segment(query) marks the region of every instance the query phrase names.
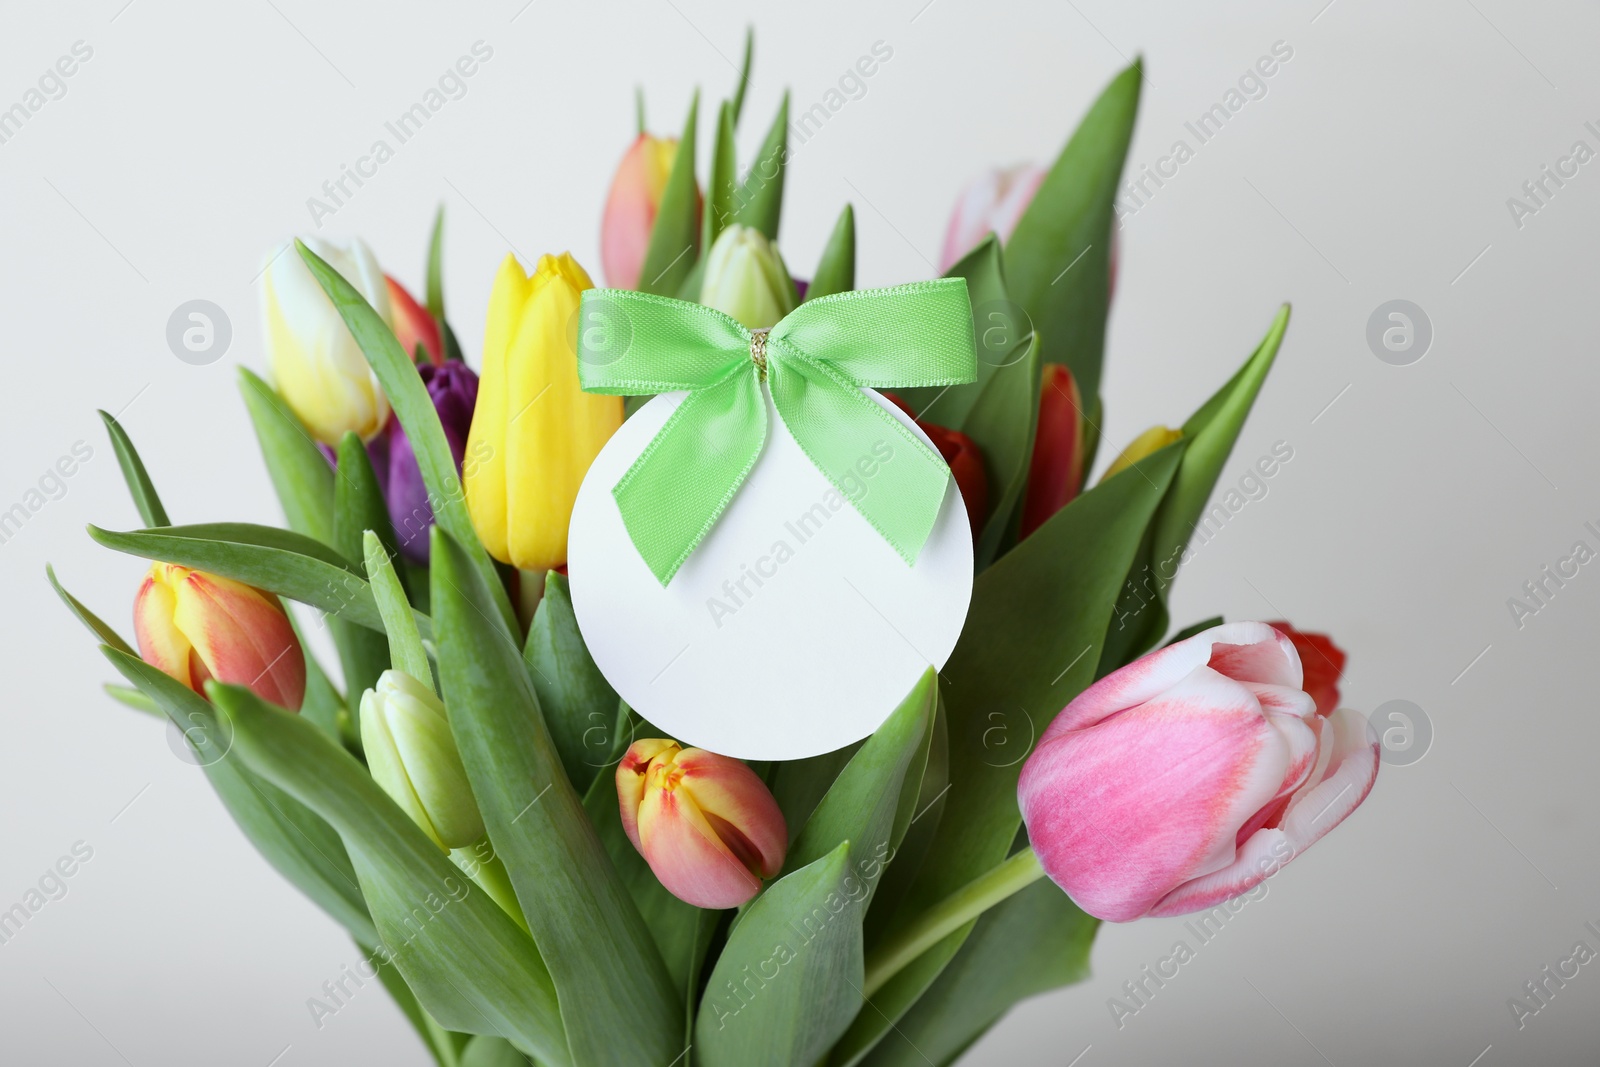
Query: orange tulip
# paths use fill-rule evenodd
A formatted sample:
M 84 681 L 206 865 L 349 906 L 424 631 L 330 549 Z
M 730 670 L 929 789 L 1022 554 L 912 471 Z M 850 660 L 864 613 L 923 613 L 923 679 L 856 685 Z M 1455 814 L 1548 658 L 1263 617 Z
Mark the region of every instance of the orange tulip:
M 677 153 L 679 140 L 641 133 L 626 152 L 614 176 L 602 218 L 601 247 L 602 268 L 608 285 L 615 288 L 636 289 L 656 216 Z

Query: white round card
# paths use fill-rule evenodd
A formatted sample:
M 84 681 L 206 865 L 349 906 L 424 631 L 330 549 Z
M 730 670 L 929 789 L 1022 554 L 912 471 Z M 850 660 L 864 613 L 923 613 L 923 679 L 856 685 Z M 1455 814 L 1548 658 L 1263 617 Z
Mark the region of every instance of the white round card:
M 570 525 L 568 570 L 574 611 L 588 648 L 611 686 L 648 721 L 685 744 L 744 759 L 789 760 L 825 753 L 866 737 L 886 719 L 930 665 L 941 669 L 954 647 L 968 611 L 973 579 L 972 539 L 963 501 L 951 478 L 936 523 L 914 566 L 907 564 L 804 455 L 764 394 L 769 423 L 764 449 L 724 513 L 666 587 L 658 582 L 629 538 L 612 490 L 686 394 L 656 396 L 624 423 L 595 459 L 578 493 Z M 866 492 L 873 477 L 911 446 L 886 434 L 856 465 Z M 925 441 L 910 419 L 872 390 L 862 390 Z

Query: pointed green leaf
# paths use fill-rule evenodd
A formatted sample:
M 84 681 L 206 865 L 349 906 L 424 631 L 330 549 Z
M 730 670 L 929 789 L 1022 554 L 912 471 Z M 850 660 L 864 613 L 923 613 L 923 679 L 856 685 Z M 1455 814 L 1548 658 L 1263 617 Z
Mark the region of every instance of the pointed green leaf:
M 920 871 L 937 830 L 948 795 L 949 773 L 949 750 L 946 717 L 941 701 L 934 716 L 916 794 L 909 809 L 908 825 L 901 835 L 890 864 L 880 881 L 867 917 L 864 930 L 866 947 L 870 951 L 899 913 L 901 904 Z M 906 784 L 910 785 L 913 780 L 909 775 Z
M 807 289 L 805 300 L 852 290 L 855 283 L 855 267 L 856 259 L 854 215 L 852 206 L 847 203 L 842 210 Z
M 240 387 L 270 476 L 289 525 L 295 532 L 327 543 L 332 538 L 334 492 L 334 471 L 301 421 L 280 395 L 249 369 L 240 367 Z
M 849 870 L 850 842 L 843 842 L 827 854 L 769 886 L 751 905 L 731 932 L 708 981 L 695 1026 L 694 1056 L 701 1067 L 787 1067 L 816 1064 L 860 1008 L 863 964 L 859 905 L 866 888 Z
M 120 703 L 133 709 L 165 720 L 165 714 L 157 703 L 136 688 L 108 683 L 102 687 L 107 694 Z
M 147 527 L 171 525 L 169 520 L 141 458 L 125 431 L 115 417 L 101 409 L 99 413 L 105 425 L 125 480 L 141 517 Z
M 52 565 L 47 564 L 46 569 L 47 580 L 68 609 L 84 624 L 99 642 L 128 655 L 137 657 L 137 653 L 119 634 L 67 591 L 57 579 Z
M 1138 59 L 1115 78 L 1087 114 L 1058 157 L 1016 227 L 1005 248 L 1005 262 L 1012 298 L 1026 310 L 1043 339 L 1041 361 L 1066 364 L 1087 400 L 1099 394 L 1109 294 L 1109 271 L 1115 199 L 1139 103 L 1142 73 Z
M 744 42 L 742 59 L 735 91 L 731 104 L 731 114 L 734 125 L 737 126 L 741 113 L 750 78 L 753 55 L 753 26 L 747 28 Z
M 529 1061 L 508 1042 L 501 1038 L 485 1035 L 473 1037 L 463 1051 L 459 1067 L 528 1067 Z
M 490 589 L 494 606 L 508 633 L 517 631 L 516 620 L 507 593 L 498 580 L 494 564 L 481 544 L 472 525 L 456 463 L 428 390 L 388 325 L 344 277 L 297 240 L 296 249 L 334 305 L 372 367 L 414 451 L 438 524 L 460 542 Z
M 450 1030 L 505 1035 L 550 1064 L 572 1064 L 561 1022 L 554 986 L 533 942 L 485 893 L 473 885 L 380 788 L 357 761 L 309 723 L 262 702 L 248 690 L 210 683 L 207 688 L 234 730 L 234 750 L 247 767 L 319 813 L 344 839 L 383 944 L 425 1010 Z
M 567 577 L 552 570 L 546 574 L 545 590 L 530 627 L 523 653 L 535 694 L 569 780 L 580 793 L 587 790 L 599 767 L 604 764 L 618 714 L 619 698 L 599 670 L 583 641 L 572 607 Z
M 737 181 L 734 134 L 734 122 L 729 104 L 725 103 L 720 106 L 716 133 L 714 138 L 700 245 L 708 253 L 718 237 L 733 219 Z
M 774 765 L 769 786 L 788 826 L 792 828 L 803 826 L 839 775 L 859 750 L 863 741 L 826 753 L 802 759 L 781 761 Z
M 218 574 L 323 610 L 326 614 L 381 632 L 382 623 L 369 586 L 354 564 L 325 544 L 286 530 L 241 523 L 213 523 L 126 532 L 107 531 L 90 525 L 89 536 L 106 547 L 140 557 L 169 562 Z M 431 635 L 431 624 L 424 615 L 414 615 L 423 636 Z
M 735 200 L 737 206 L 734 221 L 759 230 L 772 240 L 777 241 L 781 213 L 786 166 L 788 159 L 787 140 L 789 97 L 786 91 L 778 111 L 754 162 L 739 187 Z
M 672 169 L 665 186 L 639 277 L 639 288 L 644 292 L 670 296 L 677 294 L 699 255 L 699 227 L 700 195 L 695 175 L 696 133 L 698 89 L 691 103 Z
M 312 811 L 270 783 L 247 770 L 231 752 L 232 732 L 219 720 L 212 705 L 184 685 L 132 655 L 104 645 L 101 652 L 124 677 L 161 708 L 189 742 L 218 796 L 245 835 L 277 871 L 349 930 L 358 941 L 374 942 L 377 934 L 359 888 L 352 865 L 338 834 Z
M 445 316 L 445 307 L 442 280 L 444 205 L 441 203 L 437 210 L 430 237 L 426 276 L 426 308 L 435 319 L 442 321 Z
M 370 530 L 365 532 L 363 546 L 368 578 L 388 638 L 389 658 L 392 666 L 429 685 L 433 685 L 433 673 L 414 616 L 391 562 L 391 557 L 376 534 Z
M 1028 477 L 1037 425 L 1040 337 L 1034 333 L 1021 360 L 1000 369 L 991 378 L 964 422 L 963 430 L 973 438 L 982 453 L 990 498 L 990 512 L 974 550 L 975 565 L 980 572 L 1015 543 L 1021 502 Z
M 442 528 L 435 527 L 430 550 L 440 679 L 455 738 L 497 856 L 503 861 L 563 1004 L 562 1018 L 574 1056 L 579 1062 L 659 1067 L 681 1052 L 680 1004 L 647 928 L 621 883 L 562 767 L 518 648 L 489 620 L 487 591 L 462 550 Z
M 364 532 L 374 530 L 390 552 L 397 552 L 387 506 L 364 445 L 355 433 L 346 433 L 338 446 L 338 476 L 336 481 L 333 547 L 348 560 L 365 560 Z M 388 643 L 383 632 L 332 617 L 329 627 L 339 653 L 352 729 L 359 740 L 360 702 L 365 691 L 375 686 L 381 673 L 390 665 Z

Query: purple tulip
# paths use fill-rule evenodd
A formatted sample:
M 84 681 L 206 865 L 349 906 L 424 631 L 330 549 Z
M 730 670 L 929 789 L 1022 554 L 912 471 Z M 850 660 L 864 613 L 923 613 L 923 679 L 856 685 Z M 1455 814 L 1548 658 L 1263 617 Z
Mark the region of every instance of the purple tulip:
M 391 421 L 384 434 L 372 442 L 369 450 L 384 485 L 389 511 L 400 550 L 414 562 L 428 561 L 429 528 L 434 522 L 434 510 L 411 445 L 397 418 Z M 479 378 L 463 361 L 450 360 L 438 365 L 424 363 L 417 368 L 437 411 L 458 472 L 462 464 L 479 387 Z

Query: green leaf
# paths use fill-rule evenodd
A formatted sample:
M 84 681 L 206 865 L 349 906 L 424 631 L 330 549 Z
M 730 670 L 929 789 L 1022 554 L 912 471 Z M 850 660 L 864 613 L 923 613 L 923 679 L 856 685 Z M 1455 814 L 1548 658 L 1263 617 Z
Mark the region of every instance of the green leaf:
M 102 687 L 107 694 L 120 703 L 133 709 L 165 720 L 166 716 L 157 703 L 136 688 L 108 683 Z
M 964 423 L 963 431 L 972 436 L 982 452 L 991 501 L 990 512 L 974 551 L 976 568 L 981 571 L 1015 543 L 1019 518 L 1018 510 L 1028 478 L 1037 424 L 1040 337 L 1034 333 L 1021 360 L 998 370 L 988 383 Z
M 749 26 L 746 32 L 740 69 L 735 91 L 731 104 L 731 114 L 734 125 L 737 126 L 741 113 L 750 77 L 753 54 L 753 26 Z
M 840 773 L 862 746 L 859 742 L 833 751 L 804 759 L 781 761 L 774 765 L 770 788 L 789 827 L 802 827 Z
M 855 283 L 855 267 L 856 259 L 854 215 L 852 206 L 847 203 L 842 210 L 826 244 L 820 260 L 807 289 L 806 300 L 852 290 Z
M 377 965 L 382 950 L 357 943 L 365 959 L 372 961 L 380 981 L 421 1038 L 440 1067 L 462 1067 L 458 1045 L 463 1044 L 465 1035 L 455 1034 L 444 1029 L 426 1013 L 403 978 L 394 967 Z M 527 1061 L 523 1059 L 518 1067 L 525 1067 Z
M 817 1063 L 860 1006 L 863 965 L 859 902 L 864 887 L 849 871 L 850 842 L 843 842 L 826 855 L 772 884 L 751 904 L 731 932 L 711 974 L 696 1020 L 694 1050 L 697 1064 L 707 1067 L 785 1067 Z
M 387 506 L 363 443 L 355 433 L 346 432 L 339 445 L 332 547 L 348 560 L 365 560 L 364 534 L 373 530 L 389 552 L 397 552 Z M 373 687 L 390 663 L 388 643 L 383 633 L 335 617 L 328 621 L 339 654 L 353 732 L 359 740 L 360 702 L 364 693 Z
M 67 591 L 57 579 L 52 565 L 47 564 L 46 569 L 47 580 L 68 609 L 85 625 L 98 641 L 118 651 L 137 658 L 137 653 L 119 634 Z
M 309 723 L 262 702 L 248 690 L 210 683 L 208 689 L 234 729 L 234 750 L 249 768 L 315 810 L 343 836 L 383 944 L 425 1010 L 450 1030 L 504 1035 L 549 1064 L 572 1064 L 561 1022 L 555 988 L 534 944 L 486 894 L 474 886 L 377 785 L 357 761 Z
M 725 102 L 720 107 L 716 134 L 713 143 L 711 162 L 701 234 L 700 248 L 709 252 L 717 238 L 733 219 L 737 180 L 734 135 L 734 121 L 729 104 Z
M 332 738 L 338 741 L 341 737 L 341 718 L 354 729 L 343 697 L 327 676 L 324 670 L 311 651 L 305 628 L 291 612 L 290 621 L 301 644 L 306 666 L 306 684 L 300 712 L 301 716 L 314 723 Z
M 895 850 L 892 862 L 880 880 L 864 929 L 866 947 L 870 951 L 899 912 L 900 906 L 922 867 L 937 830 L 948 794 L 949 776 L 949 753 L 947 717 L 941 702 L 930 729 L 927 750 L 908 824 Z M 913 779 L 908 776 L 907 786 Z
M 864 1061 L 872 1067 L 926 1067 L 926 1063 L 949 1064 L 1021 999 L 1085 979 L 1089 974 L 1089 953 L 1099 922 L 1079 910 L 1055 884 L 1042 878 L 983 914 L 945 970 Z
M 328 543 L 333 535 L 334 470 L 299 418 L 280 395 L 249 369 L 240 367 L 240 388 L 252 421 L 268 471 L 290 527 L 295 532 Z
M 580 1062 L 659 1067 L 681 1052 L 680 1003 L 647 928 L 616 874 L 567 777 L 546 726 L 519 650 L 488 617 L 488 592 L 454 540 L 436 526 L 430 548 L 440 679 L 455 738 L 497 856 L 503 861 L 563 1004 L 562 1017 L 574 1058 Z
M 347 929 L 359 941 L 371 943 L 378 937 L 355 877 L 354 869 L 338 834 L 311 810 L 244 767 L 230 752 L 231 732 L 220 722 L 211 704 L 190 689 L 134 656 L 103 644 L 102 653 L 123 676 L 162 709 L 190 744 L 217 794 L 246 837 L 278 872 Z
M 297 250 L 342 317 L 374 371 L 413 448 L 438 524 L 461 544 L 490 589 L 493 604 L 508 633 L 518 632 L 517 621 L 504 587 L 497 580 L 495 567 L 472 526 L 456 464 L 434 405 L 416 369 L 387 324 L 344 277 L 297 240 Z
M 124 477 L 139 513 L 146 526 L 153 527 L 170 525 L 169 519 L 137 450 L 118 421 L 103 409 L 99 413 L 105 425 Z
M 975 380 L 969 383 L 946 387 L 925 387 L 898 391 L 920 418 L 964 433 L 967 418 L 991 380 L 1003 369 L 1013 366 L 1024 356 L 1033 334 L 1032 325 L 1023 311 L 1009 300 L 1000 245 L 992 234 L 944 273 L 944 277 L 966 279 L 972 310 L 977 353 Z
M 740 186 L 735 199 L 737 206 L 734 222 L 755 228 L 772 240 L 777 241 L 782 205 L 785 170 L 788 158 L 787 139 L 789 97 L 786 91 L 778 111 L 754 162 Z
M 585 645 L 574 615 L 567 578 L 553 570 L 546 573 L 544 594 L 532 620 L 523 653 L 536 698 L 569 780 L 580 793 L 586 790 L 604 761 L 618 715 L 619 698 L 599 670 Z
M 89 536 L 106 547 L 140 557 L 169 562 L 215 573 L 318 608 L 332 616 L 381 632 L 382 623 L 369 586 L 355 565 L 324 543 L 289 531 L 243 523 L 213 523 L 126 532 L 109 531 L 90 525 Z M 417 624 L 425 636 L 432 632 L 428 618 L 417 614 Z
M 1280 347 L 1288 323 L 1289 309 L 1286 304 L 1276 315 L 1264 339 L 1235 375 L 1188 419 L 1182 430 L 1188 444 L 1172 485 L 1153 522 L 1143 550 L 1127 576 L 1116 610 L 1117 624 L 1103 651 L 1099 670 L 1104 674 L 1133 660 L 1159 642 L 1170 623 L 1166 595 L 1187 551 L 1188 543 Z
M 1181 441 L 1138 462 L 1136 476 L 1114 478 L 1079 496 L 977 578 L 966 626 L 942 674 L 944 706 L 948 712 L 950 796 L 923 867 L 890 931 L 1005 860 L 1021 821 L 1015 795 L 1020 766 L 1037 737 L 1064 705 L 1093 679 L 1116 592 L 1171 481 L 1184 447 Z M 835 1063 L 855 1062 L 919 996 L 968 936 L 964 930 L 951 935 L 897 975 L 874 998 L 836 1050 Z
M 433 684 L 432 669 L 411 609 L 392 563 L 392 558 L 377 535 L 369 530 L 364 533 L 363 549 L 369 582 L 388 638 L 389 658 L 393 667 L 429 685 Z
M 1137 60 L 1115 78 L 1091 108 L 1051 168 L 1006 245 L 1005 262 L 1012 298 L 1027 311 L 1043 340 L 1042 361 L 1068 365 L 1086 401 L 1099 393 L 1109 295 L 1109 271 L 1115 199 L 1139 104 L 1142 70 Z
M 698 94 L 697 90 L 691 103 L 673 166 L 665 186 L 639 277 L 639 286 L 642 291 L 659 295 L 673 296 L 677 294 L 699 255 L 699 228 L 700 194 L 695 177 L 696 133 Z
M 435 319 L 442 322 L 445 317 L 445 307 L 442 280 L 444 205 L 441 203 L 437 210 L 431 233 L 426 271 L 426 308 Z
M 471 1038 L 462 1054 L 459 1067 L 528 1067 L 529 1061 L 508 1042 L 501 1038 L 485 1035 L 481 1035 Z

